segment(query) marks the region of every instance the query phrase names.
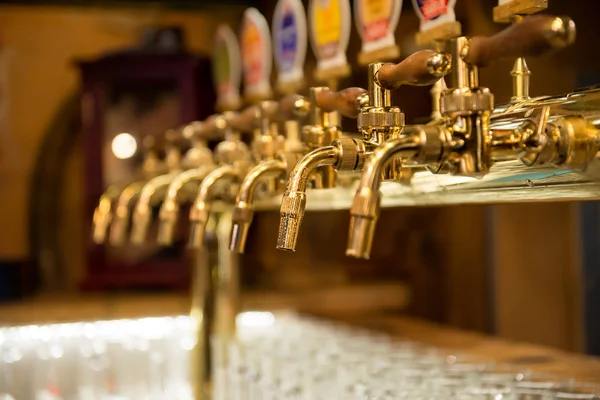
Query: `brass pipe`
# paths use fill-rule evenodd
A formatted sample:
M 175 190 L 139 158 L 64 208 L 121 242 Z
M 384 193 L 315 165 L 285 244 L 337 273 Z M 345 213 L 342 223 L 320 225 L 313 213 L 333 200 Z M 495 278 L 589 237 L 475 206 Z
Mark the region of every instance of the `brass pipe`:
M 174 237 L 174 232 L 178 217 L 179 205 L 177 198 L 180 191 L 185 184 L 194 181 L 201 181 L 215 168 L 211 166 L 210 167 L 204 166 L 185 171 L 176 176 L 169 185 L 167 192 L 159 213 L 159 224 L 157 242 L 162 245 L 171 245 Z
M 113 245 L 121 245 L 125 243 L 129 226 L 130 208 L 130 204 L 139 194 L 145 182 L 134 182 L 126 187 L 122 192 L 117 201 L 117 203 L 110 227 L 109 236 L 109 242 Z
M 193 262 L 192 269 L 190 316 L 196 336 L 196 343 L 190 355 L 190 377 L 194 398 L 198 400 L 210 399 L 211 379 L 210 360 L 211 362 L 210 341 L 214 323 L 214 309 L 215 284 L 213 276 L 218 267 L 213 263 L 213 259 L 210 255 L 211 249 L 200 248 L 194 250 L 192 258 Z M 216 232 L 218 223 L 216 216 L 211 216 L 206 230 Z
M 312 151 L 302 158 L 295 166 L 290 174 L 287 189 L 283 196 L 281 206 L 279 231 L 277 245 L 278 249 L 290 251 L 295 251 L 296 243 L 306 204 L 306 189 L 308 180 L 313 171 L 317 168 L 323 166 L 332 166 L 338 163 L 341 153 L 338 147 L 334 146 L 325 146 Z
M 243 255 L 250 225 L 252 223 L 254 211 L 253 208 L 254 196 L 257 183 L 262 179 L 271 178 L 277 178 L 287 171 L 287 164 L 284 160 L 278 159 L 264 161 L 253 168 L 245 177 L 242 183 L 236 199 L 236 204 L 233 210 L 232 215 L 231 237 L 230 241 L 229 250 Z
M 157 190 L 167 187 L 171 182 L 180 172 L 173 172 L 168 174 L 162 175 L 152 179 L 144 185 L 140 192 L 139 198 L 134 209 L 132 221 L 133 222 L 130 240 L 135 244 L 141 244 L 145 241 L 148 229 L 151 221 L 152 213 L 151 206 L 153 201 L 156 197 Z
M 375 228 L 380 209 L 380 195 L 379 190 L 385 166 L 393 157 L 397 157 L 404 161 L 411 161 L 411 166 L 436 163 L 440 161 L 445 153 L 445 148 L 447 144 L 447 133 L 442 126 L 410 126 L 405 128 L 404 133 L 398 138 L 385 142 L 376 148 L 365 164 L 359 185 L 351 209 L 351 215 L 349 235 L 346 255 L 358 258 L 369 258 L 374 236 Z
M 121 193 L 121 189 L 114 185 L 110 185 L 100 197 L 98 206 L 95 208 L 93 216 L 92 235 L 93 241 L 97 244 L 102 244 L 105 242 L 112 219 L 113 203 L 118 198 Z
M 213 194 L 213 190 L 216 184 L 226 180 L 238 180 L 242 179 L 242 172 L 240 168 L 228 165 L 224 165 L 214 170 L 206 176 L 202 182 L 190 213 L 190 222 L 191 226 L 190 237 L 190 247 L 195 248 L 201 248 L 204 244 L 204 236 L 211 209 L 211 198 Z

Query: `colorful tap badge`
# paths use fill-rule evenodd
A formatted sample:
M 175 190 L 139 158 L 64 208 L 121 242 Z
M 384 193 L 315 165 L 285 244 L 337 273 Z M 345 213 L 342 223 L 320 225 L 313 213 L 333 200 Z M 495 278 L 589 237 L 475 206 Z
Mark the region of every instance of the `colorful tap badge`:
M 346 53 L 350 35 L 351 16 L 349 0 L 310 0 L 309 7 L 309 20 L 310 38 L 312 47 L 317 59 L 317 76 L 321 72 L 326 75 L 325 71 L 340 71 L 339 77 L 344 76 L 343 70 L 348 68 Z M 330 75 L 337 75 L 335 72 Z
M 273 19 L 273 40 L 274 56 L 278 72 L 278 86 L 282 87 L 287 86 L 294 86 L 301 83 L 304 79 L 304 74 L 303 70 L 307 47 L 307 25 L 304 7 L 300 0 L 279 0 L 276 6 Z
M 240 104 L 241 63 L 239 46 L 236 35 L 228 25 L 221 25 L 217 29 L 213 52 L 213 57 L 212 61 L 213 67 L 213 80 L 217 96 L 217 107 L 221 110 L 233 110 L 239 108 Z
M 414 8 L 421 20 L 420 30 L 423 32 L 429 30 L 445 23 L 457 21 L 456 20 L 454 9 L 456 0 L 412 0 Z
M 355 17 L 357 29 L 363 41 L 362 48 L 362 52 L 368 53 L 396 46 L 394 33 L 399 21 L 402 5 L 402 0 L 355 0 L 354 5 Z
M 272 65 L 272 54 L 270 33 L 267 21 L 261 13 L 255 8 L 250 8 L 245 11 L 242 22 L 240 33 L 240 39 L 244 84 L 244 96 L 253 102 L 271 97 L 270 77 Z

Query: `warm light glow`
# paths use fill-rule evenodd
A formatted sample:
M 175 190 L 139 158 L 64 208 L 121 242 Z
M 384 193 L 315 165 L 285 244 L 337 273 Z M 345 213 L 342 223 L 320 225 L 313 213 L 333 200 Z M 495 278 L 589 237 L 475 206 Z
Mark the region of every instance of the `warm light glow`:
M 269 312 L 245 312 L 238 314 L 236 320 L 238 327 L 265 327 L 273 325 L 275 322 L 275 318 L 273 314 Z
M 122 159 L 127 159 L 132 157 L 136 153 L 137 149 L 137 141 L 131 134 L 127 133 L 120 133 L 114 137 L 111 147 L 113 153 L 117 158 Z

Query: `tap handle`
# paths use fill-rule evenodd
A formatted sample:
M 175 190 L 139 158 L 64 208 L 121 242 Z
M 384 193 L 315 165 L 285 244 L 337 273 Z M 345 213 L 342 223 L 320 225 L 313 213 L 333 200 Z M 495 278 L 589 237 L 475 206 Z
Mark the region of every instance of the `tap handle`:
M 160 150 L 160 146 L 158 141 L 156 137 L 152 135 L 148 135 L 142 138 L 142 149 L 143 147 L 145 153 L 147 154 L 152 153 L 156 153 Z
M 232 117 L 228 124 L 234 129 L 238 131 L 245 132 L 251 132 L 255 129 L 257 120 L 260 114 L 259 106 L 254 105 L 247 108 L 233 117 Z
M 359 113 L 359 103 L 361 98 L 367 94 L 367 90 L 357 87 L 351 87 L 339 91 L 323 90 L 319 92 L 316 97 L 316 106 L 320 108 L 323 112 L 332 112 L 336 111 L 345 117 L 356 118 Z
M 533 56 L 540 56 L 565 47 L 573 43 L 576 35 L 575 23 L 568 17 L 556 17 L 548 15 L 538 15 L 525 18 L 522 22 L 513 25 L 490 37 L 477 36 L 470 39 L 469 43 L 462 51 L 461 56 L 465 62 L 474 66 L 483 67 L 498 59 Z
M 452 59 L 449 54 L 436 52 L 432 50 L 421 50 L 411 55 L 398 64 L 388 63 L 381 66 L 377 73 L 375 78 L 379 86 L 388 90 L 393 90 L 403 85 L 422 86 L 431 85 L 450 72 Z
M 272 113 L 270 116 L 271 121 L 280 122 L 280 123 L 297 118 L 303 114 L 299 109 L 305 100 L 303 96 L 296 94 L 292 94 L 284 97 L 277 103 L 277 106 L 271 109 Z
M 183 138 L 182 129 L 170 129 L 165 132 L 164 137 L 165 143 L 165 147 L 180 147 L 182 144 Z
M 205 127 L 203 122 L 198 121 L 194 121 L 183 127 L 182 134 L 185 139 L 191 142 L 198 141 L 200 142 L 206 139 L 204 134 L 205 132 Z
M 218 138 L 220 132 L 225 126 L 225 121 L 222 114 L 213 114 L 205 119 L 201 124 L 192 123 L 196 136 L 208 139 L 209 138 Z

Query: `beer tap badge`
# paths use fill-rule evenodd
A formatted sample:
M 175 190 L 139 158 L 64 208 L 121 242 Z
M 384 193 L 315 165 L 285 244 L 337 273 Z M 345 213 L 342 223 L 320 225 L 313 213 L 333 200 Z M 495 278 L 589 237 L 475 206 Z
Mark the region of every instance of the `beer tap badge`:
M 454 9 L 456 0 L 412 0 L 414 8 L 421 21 L 420 30 L 422 31 L 426 31 L 433 28 L 448 22 L 452 22 L 456 21 Z
M 347 67 L 348 64 L 346 56 L 346 52 L 350 36 L 351 22 L 351 16 L 349 0 L 310 0 L 309 7 L 309 22 L 310 38 L 312 47 L 317 59 L 317 70 L 329 70 Z
M 392 47 L 396 45 L 394 34 L 399 21 L 402 7 L 402 0 L 355 0 L 354 5 L 356 23 L 357 29 L 363 41 L 362 47 L 362 51 L 366 53 Z
M 305 13 L 301 0 L 279 0 L 274 11 L 273 24 L 273 44 L 275 60 L 278 71 L 278 83 L 282 85 L 299 82 L 303 81 L 304 77 L 303 69 L 307 50 L 307 25 Z
M 215 39 L 212 62 L 213 70 L 213 81 L 217 96 L 217 107 L 221 110 L 233 110 L 239 108 L 241 102 L 240 98 L 241 68 L 241 61 L 239 45 L 236 35 L 228 25 L 220 25 L 217 29 Z
M 270 77 L 272 65 L 272 54 L 270 33 L 267 21 L 261 13 L 255 8 L 250 8 L 245 11 L 241 25 L 240 36 L 241 55 L 244 80 L 244 96 L 251 98 L 265 98 L 270 97 L 271 90 L 270 83 Z

